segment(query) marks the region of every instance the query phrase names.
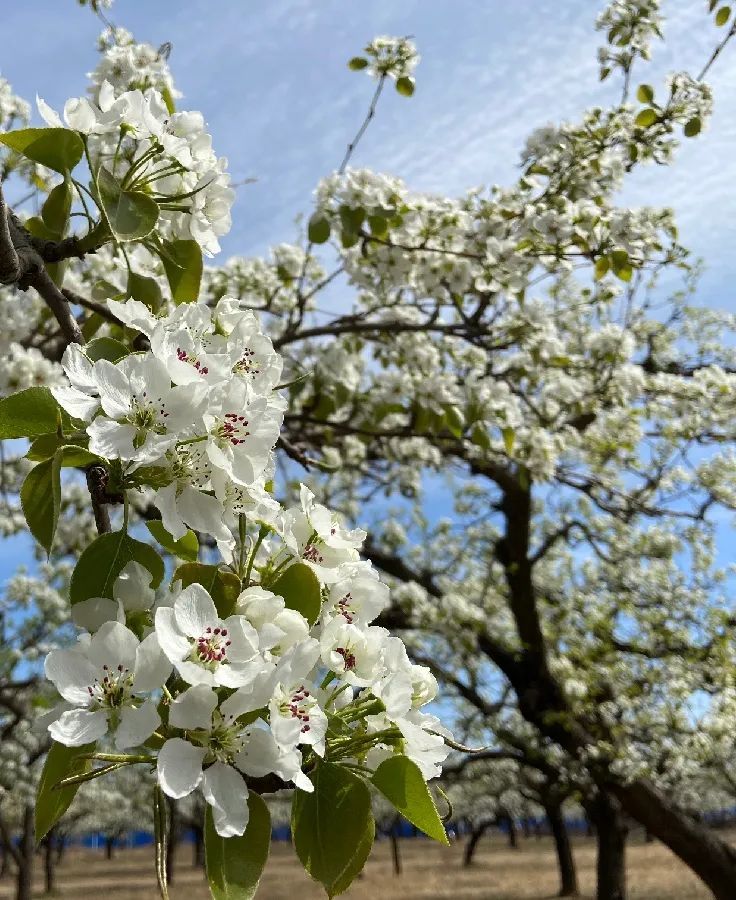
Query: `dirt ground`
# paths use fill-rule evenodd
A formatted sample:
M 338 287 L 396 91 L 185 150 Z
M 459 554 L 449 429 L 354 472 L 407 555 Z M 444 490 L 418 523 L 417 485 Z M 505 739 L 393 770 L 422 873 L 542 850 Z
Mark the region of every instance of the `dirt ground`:
M 549 838 L 521 839 L 519 851 L 509 850 L 501 836 L 484 838 L 471 868 L 462 868 L 462 844 L 445 848 L 421 839 L 404 841 L 400 844 L 404 873 L 399 877 L 393 875 L 389 842 L 378 842 L 362 876 L 345 896 L 354 900 L 440 900 L 540 900 L 555 897 L 558 887 L 554 851 Z M 57 896 L 85 900 L 157 900 L 151 848 L 117 851 L 112 863 L 105 862 L 103 850 L 70 850 L 58 872 Z M 635 838 L 631 841 L 628 858 L 631 900 L 696 900 L 710 896 L 695 877 L 659 843 L 646 844 Z M 258 894 L 259 900 L 317 900 L 325 894 L 303 873 L 289 844 L 275 843 Z M 170 891 L 171 900 L 210 900 L 201 870 L 193 867 L 191 846 L 178 847 L 175 879 Z M 594 841 L 583 837 L 574 839 L 575 855 L 584 898 L 593 898 L 595 854 Z M 0 898 L 13 897 L 12 884 L 7 880 L 0 881 Z M 39 858 L 37 888 L 41 897 L 41 862 Z

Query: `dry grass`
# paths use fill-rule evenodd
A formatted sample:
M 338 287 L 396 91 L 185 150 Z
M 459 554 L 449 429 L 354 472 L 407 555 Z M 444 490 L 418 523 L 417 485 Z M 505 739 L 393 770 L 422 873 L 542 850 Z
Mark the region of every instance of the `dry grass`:
M 404 871 L 400 878 L 393 875 L 389 842 L 378 842 L 362 877 L 345 896 L 354 900 L 433 900 L 445 897 L 460 900 L 538 900 L 555 897 L 558 887 L 554 852 L 549 838 L 522 840 L 518 852 L 508 849 L 500 835 L 484 839 L 471 869 L 462 868 L 462 845 L 443 848 L 423 840 L 402 841 L 401 849 Z M 157 900 L 151 852 L 150 848 L 118 852 L 115 859 L 108 865 L 101 851 L 75 850 L 69 853 L 58 873 L 58 895 L 67 898 L 103 898 L 107 900 Z M 666 848 L 656 843 L 646 844 L 633 840 L 628 857 L 631 900 L 697 900 L 710 896 L 694 877 Z M 290 845 L 274 844 L 258 896 L 260 900 L 317 900 L 325 895 L 301 870 Z M 201 871 L 191 866 L 191 848 L 179 848 L 175 883 L 171 889 L 171 900 L 209 900 Z M 589 838 L 575 839 L 575 854 L 584 898 L 593 898 L 595 846 Z M 0 882 L 0 898 L 12 897 L 12 885 L 7 881 Z

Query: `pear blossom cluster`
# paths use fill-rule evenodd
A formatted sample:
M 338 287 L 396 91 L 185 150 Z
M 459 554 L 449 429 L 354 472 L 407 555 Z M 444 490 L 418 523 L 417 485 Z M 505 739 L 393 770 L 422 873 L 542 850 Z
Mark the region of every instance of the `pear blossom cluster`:
M 366 70 L 368 74 L 375 78 L 389 77 L 395 80 L 411 76 L 420 59 L 416 46 L 410 39 L 390 36 L 377 36 L 364 48 L 364 52 L 368 58 L 369 64 Z
M 299 504 L 283 509 L 271 494 L 272 456 L 286 405 L 278 390 L 283 364 L 253 313 L 225 296 L 212 308 L 195 303 L 158 318 L 136 300 L 108 302 L 117 319 L 146 337 L 151 348 L 114 361 L 88 359 L 82 346 L 68 346 L 61 363 L 68 383 L 51 388 L 55 399 L 84 430 L 90 451 L 120 470 L 120 489 L 149 491 L 167 531 L 177 540 L 191 528 L 211 536 L 243 587 L 228 614 L 219 612 L 215 597 L 199 583 L 184 584 L 176 579 L 167 595 L 156 597 L 152 575 L 139 561 L 128 562 L 113 586 L 112 597 L 92 597 L 73 604 L 72 619 L 83 630 L 75 646 L 50 652 L 44 669 L 64 701 L 48 728 L 54 740 L 71 747 L 109 738 L 119 750 L 140 746 L 158 735 L 157 769 L 160 786 L 170 797 L 183 798 L 199 788 L 212 808 L 217 831 L 225 837 L 243 833 L 249 819 L 245 778 L 271 774 L 310 792 L 309 770 L 316 758 L 363 760 L 372 767 L 399 750 L 414 760 L 426 778 L 437 776 L 448 751 L 440 720 L 421 709 L 435 698 L 437 685 L 428 669 L 411 663 L 402 641 L 374 622 L 389 603 L 389 592 L 371 565 L 358 557 L 366 532 L 348 529 L 302 485 Z M 293 606 L 276 590 L 294 567 L 314 585 L 314 614 Z M 332 741 L 327 727 L 334 716 L 342 725 Z
M 230 209 L 235 197 L 226 168 L 227 160 L 216 156 L 202 115 L 198 112 L 172 112 L 170 99 L 155 88 L 117 91 L 111 82 L 103 79 L 95 99 L 73 98 L 66 102 L 62 118 L 39 97 L 37 103 L 40 114 L 51 127 L 67 127 L 81 134 L 85 141 L 93 172 L 98 173 L 102 166 L 127 191 L 143 191 L 157 202 L 159 210 L 158 229 L 163 237 L 178 239 L 195 239 L 209 257 L 220 251 L 218 238 L 229 231 L 231 223 Z
M 599 16 L 596 24 L 598 29 L 606 32 L 608 45 L 599 49 L 598 56 L 601 69 L 601 77 L 604 78 L 613 70 L 618 68 L 627 73 L 636 57 L 647 61 L 651 55 L 651 46 L 654 38 L 662 39 L 663 18 L 660 11 L 661 0 L 613 0 Z

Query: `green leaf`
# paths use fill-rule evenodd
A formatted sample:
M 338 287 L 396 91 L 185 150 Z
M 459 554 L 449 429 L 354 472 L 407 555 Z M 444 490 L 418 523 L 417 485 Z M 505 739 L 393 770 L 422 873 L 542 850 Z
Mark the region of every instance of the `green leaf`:
M 30 159 L 63 174 L 72 170 L 81 160 L 84 150 L 83 142 L 77 132 L 61 127 L 50 127 L 46 128 L 28 128 L 0 134 L 0 142 Z
M 396 89 L 399 94 L 406 97 L 411 97 L 415 91 L 415 79 L 410 76 L 401 76 L 396 83 Z
M 465 429 L 465 420 L 463 415 L 458 407 L 451 405 L 446 407 L 443 421 L 450 433 L 457 438 L 461 438 Z
M 192 302 L 198 299 L 203 268 L 203 261 L 202 250 L 196 241 L 188 239 L 171 241 L 162 241 L 163 252 L 160 254 L 171 291 L 173 301 L 178 304 Z
M 295 610 L 302 614 L 312 626 L 315 623 L 321 611 L 321 593 L 319 581 L 310 567 L 304 563 L 292 564 L 269 589 L 284 598 L 287 608 Z
M 331 230 L 330 222 L 324 214 L 320 212 L 315 212 L 311 217 L 308 224 L 308 237 L 309 241 L 315 244 L 323 244 L 327 242 L 330 236 Z
M 684 133 L 686 137 L 695 137 L 701 132 L 702 124 L 700 117 L 694 117 L 687 122 L 684 127 Z
M 354 71 L 358 71 L 366 68 L 369 64 L 367 58 L 357 56 L 350 59 L 348 63 L 349 68 Z
M 61 447 L 64 451 L 62 466 L 71 466 L 86 465 L 101 459 L 86 449 L 87 435 L 78 438 L 66 437 L 55 432 L 39 436 L 33 440 L 25 457 L 34 462 L 39 462 L 50 459 Z
M 373 845 L 375 826 L 371 810 L 371 798 L 369 789 L 364 781 L 343 767 L 320 760 L 311 776 L 315 790 L 311 794 L 297 789 L 294 794 L 291 823 L 294 845 L 298 856 L 307 872 L 325 888 L 329 898 L 345 891 L 362 869 Z
M 602 279 L 610 269 L 610 259 L 606 256 L 601 256 L 595 261 L 594 274 L 594 278 L 597 282 Z
M 63 452 L 60 448 L 52 457 L 34 466 L 25 478 L 20 491 L 21 506 L 28 526 L 36 541 L 50 554 L 59 517 L 61 498 L 61 488 L 60 475 Z
M 378 767 L 372 777 L 372 782 L 405 818 L 434 840 L 449 845 L 446 833 L 427 785 L 417 765 L 404 755 L 394 755 L 383 761 Z
M 127 290 L 128 295 L 142 303 L 154 312 L 158 311 L 162 303 L 162 293 L 157 281 L 151 277 L 140 275 L 132 271 L 128 275 Z
M 72 421 L 61 409 L 47 387 L 36 386 L 18 392 L 0 400 L 0 439 L 9 439 L 25 437 L 34 437 L 56 431 L 60 420 L 66 426 Z
M 124 530 L 101 535 L 86 548 L 81 555 L 72 574 L 70 584 L 70 598 L 72 605 L 92 597 L 105 597 L 112 598 L 112 589 L 116 579 L 126 564 L 132 560 L 144 566 L 152 575 L 154 589 L 160 584 L 164 575 L 164 564 L 157 552 L 149 545 L 133 539 Z
M 45 761 L 38 786 L 35 810 L 35 839 L 39 843 L 61 818 L 69 807 L 77 792 L 79 785 L 72 785 L 57 789 L 56 785 L 65 778 L 88 771 L 91 767 L 91 761 L 81 758 L 95 750 L 95 743 L 74 747 L 68 747 L 53 741 Z
M 223 839 L 215 830 L 211 806 L 207 804 L 205 815 L 205 857 L 207 877 L 213 900 L 251 900 L 255 895 L 268 858 L 271 840 L 271 824 L 269 810 L 260 795 L 250 791 L 248 797 L 249 819 L 245 834 Z
M 508 455 L 512 453 L 515 441 L 515 430 L 509 426 L 501 429 L 505 449 Z
M 146 526 L 151 534 L 162 547 L 179 558 L 189 562 L 196 562 L 198 557 L 199 545 L 196 534 L 188 529 L 183 538 L 176 540 L 165 529 L 162 522 L 158 520 L 146 522 Z
M 637 99 L 644 104 L 651 104 L 654 100 L 654 89 L 649 84 L 641 84 L 637 90 Z
M 657 111 L 651 108 L 646 108 L 638 114 L 635 120 L 635 126 L 642 128 L 648 128 L 657 122 L 659 117 Z
M 98 196 L 109 227 L 116 239 L 121 242 L 136 241 L 145 238 L 156 226 L 159 214 L 158 204 L 146 194 L 140 191 L 125 190 L 110 172 L 103 166 L 97 172 L 96 180 Z
M 731 15 L 731 6 L 722 6 L 718 11 L 715 18 L 715 22 L 718 27 L 721 27 L 727 23 Z
M 207 565 L 200 563 L 185 563 L 176 569 L 172 578 L 172 582 L 181 580 L 183 588 L 193 583 L 201 584 L 211 596 L 221 618 L 226 618 L 233 613 L 236 601 L 241 591 L 241 582 L 233 573 L 222 570 L 215 565 Z
M 631 265 L 627 251 L 623 250 L 615 250 L 610 254 L 611 262 L 611 267 L 615 275 L 621 280 L 625 282 L 630 282 L 633 275 L 633 269 Z
M 44 223 L 52 232 L 60 238 L 64 235 L 70 216 L 73 194 L 70 180 L 66 177 L 63 182 L 55 186 L 50 192 L 41 209 L 41 216 Z
M 90 341 L 84 348 L 86 356 L 93 362 L 102 359 L 115 362 L 130 354 L 131 350 L 124 344 L 116 339 L 109 337 L 102 337 Z

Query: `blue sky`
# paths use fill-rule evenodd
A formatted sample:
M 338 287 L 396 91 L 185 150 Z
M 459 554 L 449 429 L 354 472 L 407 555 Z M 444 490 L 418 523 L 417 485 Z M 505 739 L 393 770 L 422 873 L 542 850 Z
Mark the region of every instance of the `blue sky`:
M 603 2 L 587 0 L 359 0 L 183 0 L 116 0 L 111 18 L 153 44 L 173 43 L 171 64 L 186 107 L 202 110 L 212 129 L 218 154 L 228 155 L 234 178 L 255 177 L 257 183 L 240 188 L 231 235 L 224 241 L 224 254 L 264 252 L 271 243 L 295 239 L 294 216 L 307 209 L 316 180 L 336 166 L 367 105 L 371 86 L 365 75 L 348 71 L 344 62 L 376 33 L 413 34 L 422 55 L 416 94 L 410 101 L 389 92 L 355 162 L 399 175 L 417 189 L 458 194 L 471 186 L 512 180 L 524 137 L 536 125 L 577 117 L 583 108 L 606 101 L 619 86 L 597 83 L 596 49 L 601 39 L 592 26 Z M 736 97 L 736 50 L 721 58 L 711 77 L 716 93 L 716 113 L 711 128 L 700 140 L 688 141 L 675 168 L 648 167 L 637 173 L 623 201 L 673 206 L 678 210 L 683 240 L 707 261 L 708 268 L 702 284 L 701 301 L 736 309 L 731 287 L 735 265 L 731 251 L 736 235 L 736 192 L 728 189 L 736 180 Z M 95 66 L 99 20 L 72 0 L 31 0 L 3 11 L 4 33 L 23 37 L 4 44 L 1 72 L 30 100 L 38 93 L 55 106 L 86 90 L 85 73 Z M 721 33 L 705 14 L 705 2 L 664 0 L 667 43 L 657 46 L 653 65 L 645 68 L 639 79 L 656 85 L 674 68 L 699 69 Z
M 340 0 L 156 0 L 117 0 L 109 16 L 152 44 L 172 42 L 171 66 L 183 97 L 179 108 L 202 109 L 213 133 L 217 152 L 229 157 L 233 179 L 256 178 L 256 183 L 239 188 L 232 233 L 223 241 L 224 255 L 264 253 L 270 244 L 296 239 L 295 215 L 309 210 L 311 194 L 318 179 L 335 167 L 366 110 L 372 87 L 365 74 L 348 72 L 345 64 L 374 34 L 412 34 L 422 55 L 416 94 L 410 101 L 388 91 L 354 162 L 402 176 L 414 189 L 456 194 L 472 186 L 512 181 L 525 137 L 538 124 L 577 118 L 585 107 L 608 101 L 619 85 L 598 84 L 596 50 L 602 37 L 593 30 L 594 19 L 605 3 L 588 0 Z M 672 205 L 677 210 L 682 240 L 706 261 L 699 302 L 736 310 L 732 285 L 735 279 L 736 184 L 736 47 L 725 54 L 712 73 L 717 107 L 711 127 L 699 140 L 687 141 L 674 168 L 649 167 L 637 172 L 621 201 L 630 204 Z M 38 93 L 56 108 L 87 89 L 85 74 L 96 65 L 100 20 L 72 0 L 28 0 L 3 10 L 4 34 L 18 37 L 4 42 L 1 72 L 30 101 Z M 665 0 L 667 43 L 656 46 L 654 62 L 634 78 L 657 86 L 675 68 L 699 69 L 722 34 L 704 14 L 705 2 Z M 19 555 L 3 544 L 1 559 L 14 567 Z

